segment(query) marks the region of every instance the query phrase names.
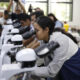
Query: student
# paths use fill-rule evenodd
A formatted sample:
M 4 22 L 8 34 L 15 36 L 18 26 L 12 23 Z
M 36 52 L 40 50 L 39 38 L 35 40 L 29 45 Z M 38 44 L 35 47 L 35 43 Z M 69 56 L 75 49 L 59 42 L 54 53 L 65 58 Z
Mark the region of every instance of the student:
M 3 17 L 0 18 L 0 24 L 2 25 L 7 24 L 11 24 L 12 22 L 12 21 L 9 16 L 9 12 L 6 10 L 5 9 Z
M 19 28 L 20 30 L 24 27 L 27 28 L 23 31 L 22 32 L 21 34 L 23 34 L 28 31 L 33 31 L 34 29 L 35 28 L 31 26 L 31 20 L 30 15 L 29 15 L 25 13 L 22 13 L 18 16 L 21 16 L 19 18 L 20 24 L 21 22 L 21 27 Z M 25 46 L 35 38 L 31 37 L 30 39 L 24 40 L 23 41 L 23 45 Z
M 31 13 L 30 17 L 31 15 L 31 23 L 33 24 L 36 20 L 37 18 L 44 15 L 44 12 L 42 11 L 38 11 Z
M 38 67 L 31 73 L 33 77 L 34 76 L 46 78 L 50 77 L 54 80 L 56 79 L 53 79 L 58 73 L 60 77 L 59 80 L 61 79 L 62 80 L 80 80 L 80 49 L 78 47 L 76 39 L 72 36 L 66 33 L 65 32 L 58 29 L 56 30 L 54 30 L 54 26 L 53 21 L 49 18 L 45 16 L 41 16 L 41 18 L 40 16 L 34 24 L 34 27 L 36 31 L 36 38 L 37 36 L 38 40 L 42 40 L 46 43 L 49 43 L 50 41 L 54 41 L 59 43 L 60 47 L 58 48 L 47 56 L 45 58 L 44 56 L 45 62 L 45 66 L 43 67 Z M 52 59 L 51 61 L 48 57 L 49 55 Z
M 55 21 L 55 27 L 53 28 L 62 28 L 63 27 L 63 23 L 56 18 L 54 14 L 50 13 L 49 15 L 48 13 L 48 17 L 53 20 L 54 23 Z
M 13 20 L 17 19 L 19 14 L 24 13 L 26 13 L 26 11 L 23 5 L 20 0 L 18 0 L 18 2 L 16 2 L 17 6 L 16 4 L 15 9 L 14 13 L 12 9 L 12 13 L 10 10 L 11 10 L 11 7 L 13 7 L 13 0 L 10 0 L 9 4 L 7 8 L 7 11 L 10 12 L 11 12 L 11 16 L 10 14 L 12 20 Z M 14 0 L 16 1 L 17 1 L 17 0 Z M 17 4 L 17 3 L 18 3 L 19 4 Z

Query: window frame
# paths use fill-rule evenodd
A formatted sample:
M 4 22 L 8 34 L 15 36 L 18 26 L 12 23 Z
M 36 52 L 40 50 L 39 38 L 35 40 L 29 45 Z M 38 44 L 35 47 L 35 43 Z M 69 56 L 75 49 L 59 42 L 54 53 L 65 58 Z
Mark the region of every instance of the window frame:
M 72 7 L 70 13 L 71 18 L 70 16 L 69 21 L 73 21 L 73 0 L 69 2 L 70 1 L 67 1 L 63 2 L 65 1 L 58 2 L 60 1 L 54 2 L 51 1 L 50 3 L 54 3 L 61 4 L 72 4 Z
M 56 3 L 59 4 L 71 4 L 72 6 L 70 10 L 72 11 L 70 11 L 70 15 L 71 17 L 69 19 L 69 21 L 72 21 L 73 19 L 73 0 L 67 1 L 58 1 L 54 2 L 56 1 L 47 0 L 43 0 L 43 1 L 40 0 L 36 1 L 38 0 L 34 0 L 28 1 L 30 0 L 26 0 L 24 1 L 28 3 L 29 2 L 43 3 L 46 3 L 46 8 L 47 6 L 46 10 L 47 8 L 46 12 L 48 12 L 46 14 L 50 13 L 49 12 L 49 4 Z M 9 0 L 0 0 L 0 2 L 9 2 Z M 49 2 L 50 2 L 51 3 L 49 3 Z

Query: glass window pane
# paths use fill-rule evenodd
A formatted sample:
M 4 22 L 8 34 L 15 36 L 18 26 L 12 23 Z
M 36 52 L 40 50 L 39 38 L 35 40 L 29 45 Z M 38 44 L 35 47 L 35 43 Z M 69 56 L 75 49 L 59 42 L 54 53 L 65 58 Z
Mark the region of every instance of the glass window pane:
M 72 2 L 72 0 L 49 0 L 52 2 Z
M 51 6 L 51 13 L 54 13 L 59 20 L 64 21 L 68 21 L 72 19 L 72 11 L 71 13 L 72 9 L 72 4 L 64 4 L 52 3 Z
M 38 7 L 41 8 L 44 12 L 44 14 L 47 14 L 47 3 L 38 3 L 32 2 L 28 2 L 28 4 L 27 2 L 25 6 L 27 13 L 28 11 L 29 5 L 31 4 L 34 10 L 37 6 Z
M 46 0 L 24 0 L 27 1 L 48 1 Z
M 10 4 L 8 2 L 0 2 L 0 8 L 2 8 L 4 12 L 4 9 L 6 9 L 8 6 Z M 5 8 L 3 9 L 3 8 Z

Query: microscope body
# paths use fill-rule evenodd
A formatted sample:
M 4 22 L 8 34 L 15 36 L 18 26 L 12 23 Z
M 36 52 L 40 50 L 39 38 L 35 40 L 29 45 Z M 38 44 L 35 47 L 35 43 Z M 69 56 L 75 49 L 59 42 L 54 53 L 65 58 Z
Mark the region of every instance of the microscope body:
M 2 79 L 6 80 L 10 80 L 11 77 L 17 74 L 23 73 L 27 73 L 32 71 L 36 69 L 37 65 L 36 64 L 36 54 L 33 49 L 31 49 L 27 48 L 29 49 L 24 49 L 20 51 L 16 54 L 16 61 L 20 62 L 21 63 L 11 64 L 3 64 L 0 72 L 0 80 L 4 80 Z M 32 62 L 32 63 L 25 66 L 22 66 L 22 65 L 25 61 L 26 63 L 26 64 L 30 62 Z M 31 64 L 34 62 L 34 65 Z M 25 52 L 26 50 L 27 52 L 28 53 Z M 25 54 L 22 54 L 23 53 Z M 29 58 L 30 57 L 32 58 Z

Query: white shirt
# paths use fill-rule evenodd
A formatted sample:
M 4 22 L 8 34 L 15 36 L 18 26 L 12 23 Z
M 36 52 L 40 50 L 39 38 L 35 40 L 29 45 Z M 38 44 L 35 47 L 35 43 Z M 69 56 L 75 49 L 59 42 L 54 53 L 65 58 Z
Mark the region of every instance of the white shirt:
M 4 25 L 2 24 L 5 24 L 3 23 L 7 21 L 2 17 L 1 19 L 0 17 L 0 24 Z
M 69 37 L 65 35 L 60 32 L 54 32 L 50 37 L 49 43 L 51 41 L 53 41 L 58 42 L 60 46 L 61 47 L 57 48 L 54 52 L 53 50 L 54 53 L 50 55 L 53 55 L 52 58 L 53 56 L 53 60 L 49 63 L 48 62 L 48 66 L 44 67 L 37 67 L 32 73 L 32 74 L 37 76 L 40 77 L 55 77 L 57 75 L 65 61 L 66 61 L 72 57 L 78 50 L 78 48 L 77 44 L 74 43 Z M 45 62 L 47 62 L 46 60 Z
M 1 18 L 0 19 L 0 24 L 3 25 L 4 25 L 5 21 L 7 24 L 12 24 L 12 20 L 10 19 L 5 20 L 3 17 Z

